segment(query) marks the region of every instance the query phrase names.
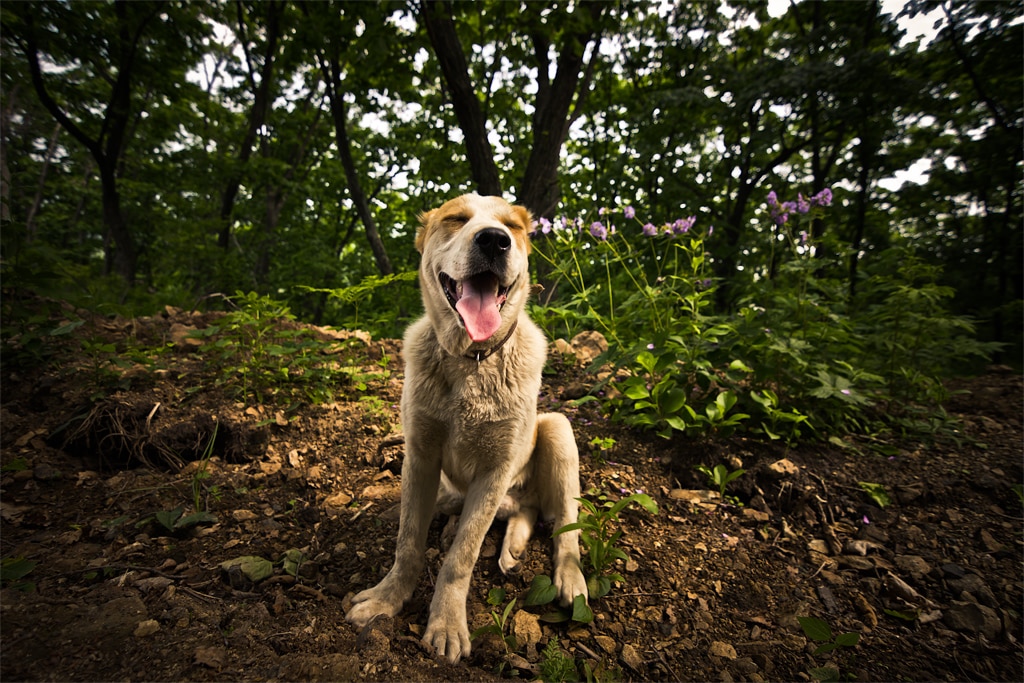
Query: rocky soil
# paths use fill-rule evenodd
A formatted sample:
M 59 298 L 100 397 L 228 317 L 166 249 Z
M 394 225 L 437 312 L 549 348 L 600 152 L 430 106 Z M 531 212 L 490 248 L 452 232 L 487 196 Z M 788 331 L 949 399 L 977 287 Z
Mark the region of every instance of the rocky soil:
M 933 420 L 931 438 L 864 435 L 786 446 L 743 436 L 705 440 L 665 440 L 616 425 L 593 401 L 576 406 L 569 399 L 593 381 L 580 364 L 556 354 L 540 400 L 542 408 L 570 415 L 581 447 L 583 488 L 592 499 L 646 491 L 661 508 L 656 516 L 635 507 L 622 514 L 623 581 L 593 604 L 593 622 L 552 624 L 539 620 L 548 609 L 521 606 L 533 576 L 550 572 L 548 529 L 537 531 L 519 575 L 503 576 L 496 565 L 503 525 L 491 529 L 473 579 L 468 608 L 471 629 L 491 622 L 490 588 L 504 587 L 517 647 L 508 655 L 494 634 L 476 640 L 471 658 L 452 667 L 420 645 L 435 576 L 444 557 L 442 518 L 431 529 L 427 566 L 413 599 L 398 616 L 357 630 L 343 620 L 352 593 L 374 584 L 392 563 L 400 486 L 400 448 L 381 446 L 397 430 L 402 377 L 399 343 L 320 329 L 338 373 L 331 401 L 319 402 L 271 395 L 239 400 L 222 368 L 189 332 L 208 327 L 216 317 L 176 311 L 138 320 L 104 319 L 66 310 L 49 327 L 84 316 L 86 324 L 55 340 L 49 354 L 30 359 L 28 336 L 4 355 L 0 416 L 3 583 L 0 592 L 0 679 L 13 680 L 490 680 L 512 674 L 533 679 L 545 670 L 545 646 L 575 660 L 575 675 L 607 680 L 808 680 L 826 667 L 851 680 L 1022 681 L 1022 502 L 1011 486 L 1022 482 L 1022 377 L 1000 368 L 982 377 L 953 383 L 947 421 Z M 799 617 L 818 617 L 837 635 L 859 633 L 857 644 L 820 654 L 799 623 Z M 722 501 L 695 467 L 745 468 Z M 879 483 L 892 502 L 880 508 L 858 482 Z

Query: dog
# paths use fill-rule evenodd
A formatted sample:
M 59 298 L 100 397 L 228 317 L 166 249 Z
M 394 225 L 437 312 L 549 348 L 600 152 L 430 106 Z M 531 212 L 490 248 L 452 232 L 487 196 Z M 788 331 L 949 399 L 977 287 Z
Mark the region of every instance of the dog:
M 508 520 L 498 564 L 504 574 L 516 571 L 539 514 L 553 521 L 555 530 L 577 521 L 580 491 L 578 449 L 568 418 L 556 413 L 538 414 L 536 406 L 547 349 L 546 337 L 524 312 L 530 291 L 528 259 L 532 218 L 528 210 L 497 198 L 468 193 L 421 215 L 415 245 L 422 256 L 418 277 L 426 314 L 408 328 L 404 338 L 405 380 L 400 406 L 405 439 L 399 528 L 393 567 L 376 586 L 356 594 L 346 620 L 362 627 L 378 615 L 395 616 L 413 593 L 424 565 L 427 532 L 435 509 L 452 515 L 462 510 L 457 532 L 437 577 L 423 642 L 454 664 L 471 652 L 466 605 L 471 576 L 485 536 L 495 517 Z M 580 565 L 579 531 L 570 531 L 553 537 L 553 583 L 563 606 L 589 593 Z

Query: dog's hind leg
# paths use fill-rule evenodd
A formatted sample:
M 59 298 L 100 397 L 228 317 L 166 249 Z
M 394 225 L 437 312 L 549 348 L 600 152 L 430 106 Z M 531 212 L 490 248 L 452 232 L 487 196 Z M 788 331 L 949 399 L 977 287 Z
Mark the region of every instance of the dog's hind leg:
M 507 528 L 499 560 L 499 567 L 503 573 L 507 574 L 513 572 L 518 571 L 520 558 L 525 550 L 537 518 L 538 512 L 537 508 L 530 506 L 524 506 L 507 519 Z
M 578 521 L 580 488 L 578 451 L 571 425 L 564 415 L 554 413 L 538 414 L 537 427 L 537 437 L 534 456 L 536 460 L 533 484 L 540 499 L 540 510 L 544 517 L 553 520 L 555 530 Z M 588 596 L 587 584 L 581 570 L 578 529 L 553 536 L 553 583 L 557 588 L 560 601 L 563 605 L 570 605 L 576 595 Z

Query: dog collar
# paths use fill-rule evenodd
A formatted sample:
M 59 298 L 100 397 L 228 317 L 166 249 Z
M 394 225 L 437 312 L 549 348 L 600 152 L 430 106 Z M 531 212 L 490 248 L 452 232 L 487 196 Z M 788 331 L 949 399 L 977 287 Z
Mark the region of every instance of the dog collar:
M 466 358 L 480 362 L 488 358 L 496 352 L 509 340 L 516 329 L 518 321 L 514 320 L 507 333 L 503 339 L 493 346 L 486 350 L 482 349 L 464 355 Z

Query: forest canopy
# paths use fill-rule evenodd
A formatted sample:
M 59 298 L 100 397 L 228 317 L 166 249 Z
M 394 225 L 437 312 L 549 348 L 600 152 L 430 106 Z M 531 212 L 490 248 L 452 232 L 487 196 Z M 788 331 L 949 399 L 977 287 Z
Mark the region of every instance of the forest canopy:
M 1022 147 L 1021 3 L 911 1 L 895 14 L 876 2 L 794 2 L 774 17 L 765 2 L 420 2 L 5 2 L 2 20 L 2 256 L 5 326 L 28 294 L 61 297 L 104 313 L 149 314 L 168 304 L 217 306 L 211 295 L 255 292 L 285 303 L 298 319 L 395 335 L 419 312 L 414 241 L 418 214 L 463 191 L 504 195 L 527 206 L 537 219 L 538 277 L 548 288 L 536 313 L 554 337 L 600 328 L 632 354 L 652 340 L 628 337 L 619 306 L 673 300 L 662 321 L 733 326 L 768 307 L 784 320 L 802 319 L 800 335 L 807 341 L 807 304 L 821 324 L 834 315 L 855 326 L 883 325 L 916 306 L 918 331 L 929 336 L 943 320 L 1002 346 L 987 349 L 1019 360 L 1022 313 L 1021 171 Z M 936 33 L 928 42 L 907 39 L 899 18 L 934 17 Z M 896 342 L 868 341 L 880 354 Z M 910 168 L 921 173 L 912 181 L 899 181 Z

